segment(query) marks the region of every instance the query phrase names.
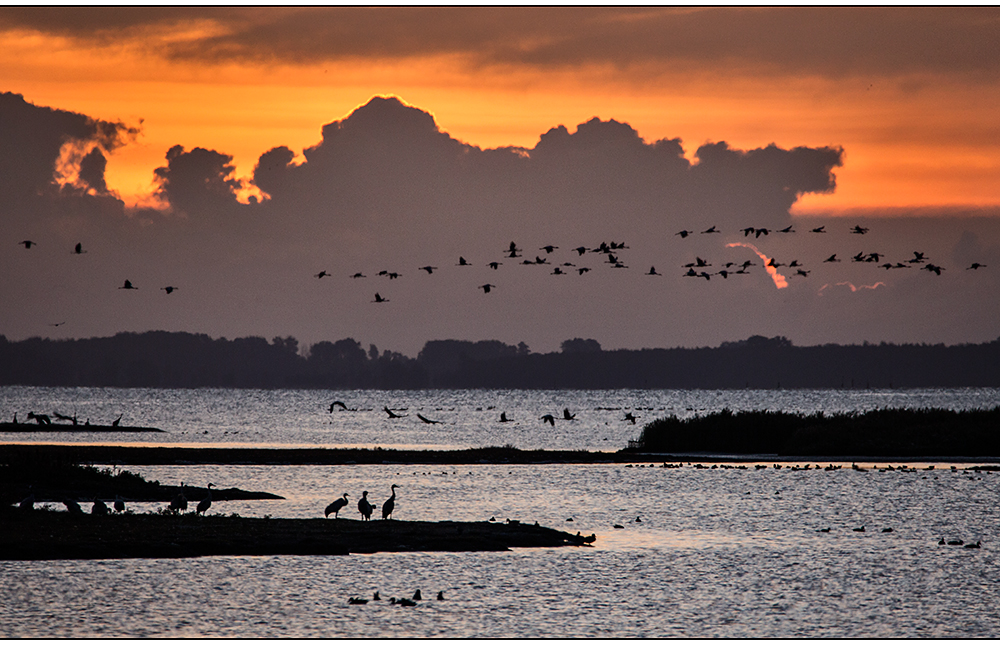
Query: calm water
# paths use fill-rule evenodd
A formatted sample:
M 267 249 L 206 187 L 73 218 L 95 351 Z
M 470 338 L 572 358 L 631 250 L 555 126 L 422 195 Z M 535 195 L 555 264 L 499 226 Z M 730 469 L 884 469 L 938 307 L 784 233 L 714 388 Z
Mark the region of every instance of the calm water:
M 1000 630 L 1000 568 L 996 558 L 1000 534 L 1000 475 L 910 462 L 917 472 L 889 471 L 866 462 L 867 471 L 761 470 L 555 465 L 160 466 L 128 468 L 165 483 L 213 484 L 272 491 L 288 499 L 270 502 L 216 502 L 212 511 L 250 516 L 319 517 L 325 504 L 346 491 L 354 502 L 365 489 L 380 503 L 396 483 L 398 520 L 478 520 L 514 518 L 599 537 L 594 548 L 516 550 L 508 553 L 445 554 L 427 553 L 358 555 L 338 557 L 216 557 L 180 560 L 0 562 L 0 637 L 848 637 L 996 637 Z M 847 410 L 891 406 L 987 407 L 998 404 L 997 390 L 722 392 L 280 392 L 5 388 L 0 391 L 0 414 L 59 411 L 103 420 L 103 415 L 170 430 L 161 442 L 471 447 L 509 443 L 522 447 L 617 449 L 640 430 L 620 420 L 626 408 L 648 417 L 731 409 Z M 427 599 L 444 590 L 446 601 L 425 600 L 412 609 L 373 602 L 363 606 L 346 605 L 349 596 L 409 597 L 419 587 Z M 579 420 L 543 427 L 537 416 L 567 407 Z M 939 538 L 983 541 L 981 550 L 937 545 Z M 410 417 L 389 421 L 381 405 L 407 409 Z M 334 398 L 360 411 L 326 413 Z M 426 426 L 412 417 L 420 410 L 445 424 Z M 497 424 L 500 410 L 521 425 Z M 28 435 L 16 439 L 48 441 L 53 435 Z M 137 513 L 161 506 L 132 504 Z M 353 502 L 344 517 L 358 517 Z

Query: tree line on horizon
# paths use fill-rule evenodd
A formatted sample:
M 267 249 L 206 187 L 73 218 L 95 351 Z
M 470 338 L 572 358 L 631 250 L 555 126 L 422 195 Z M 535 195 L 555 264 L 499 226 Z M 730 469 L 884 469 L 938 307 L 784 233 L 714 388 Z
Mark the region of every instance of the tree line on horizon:
M 294 337 L 214 339 L 207 335 L 182 332 L 151 331 L 141 333 L 123 332 L 111 337 L 59 340 L 38 338 L 10 341 L 0 334 L 0 385 L 123 387 L 172 387 L 378 389 L 510 388 L 529 389 L 701 389 L 988 387 L 1000 387 L 1000 339 L 980 344 L 888 344 L 796 346 L 786 338 L 755 336 L 716 347 L 624 350 L 604 350 L 596 340 L 575 338 L 562 342 L 559 352 L 533 353 L 523 341 L 516 346 L 497 341 L 428 340 L 415 359 L 371 344 L 366 351 L 354 338 L 318 342 L 302 350 Z

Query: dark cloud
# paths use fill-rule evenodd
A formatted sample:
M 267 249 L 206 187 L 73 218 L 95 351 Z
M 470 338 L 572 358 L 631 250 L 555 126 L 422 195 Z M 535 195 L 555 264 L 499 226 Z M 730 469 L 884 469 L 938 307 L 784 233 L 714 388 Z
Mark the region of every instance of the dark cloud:
M 1000 218 L 923 212 L 921 217 L 877 217 L 857 211 L 848 218 L 790 216 L 789 209 L 803 193 L 832 191 L 843 150 L 826 147 L 735 149 L 723 142 L 706 143 L 689 156 L 678 138 L 646 142 L 628 123 L 597 119 L 547 130 L 532 148 L 482 149 L 459 141 L 439 128 L 430 113 L 392 98 L 377 97 L 344 119 L 323 125 L 321 140 L 300 155 L 279 145 L 261 156 L 250 180 L 235 177 L 233 159 L 223 151 L 174 146 L 155 175 L 160 196 L 182 217 L 145 210 L 123 215 L 120 202 L 102 191 L 106 148 L 99 146 L 80 156 L 78 187 L 24 196 L 28 219 L 4 202 L 3 229 L 14 253 L 0 253 L 0 301 L 20 304 L 3 310 L 0 332 L 12 338 L 59 333 L 77 337 L 159 329 L 205 333 L 215 336 L 295 336 L 305 343 L 350 337 L 414 356 L 427 339 L 526 341 L 534 350 L 555 350 L 567 338 L 595 338 L 606 348 L 714 345 L 755 335 L 786 336 L 798 344 L 874 341 L 913 342 L 979 342 L 1000 337 L 992 295 L 1000 288 Z M 108 137 L 81 115 L 66 116 L 32 106 L 4 123 L 7 132 L 38 131 L 1 151 L 6 159 L 40 159 L 24 180 L 49 186 L 60 149 L 50 129 L 96 139 Z M 916 267 L 888 270 L 849 260 L 854 254 L 878 252 L 886 261 L 905 262 L 917 249 L 946 269 L 940 277 Z M 789 287 L 777 290 L 753 249 L 728 244 L 748 242 L 785 265 L 795 260 L 811 273 L 804 278 L 785 268 Z M 577 245 L 593 249 L 603 241 L 628 244 L 619 254 L 628 269 L 614 269 L 600 253 L 576 254 Z M 712 264 L 710 280 L 683 277 L 684 265 L 700 256 Z M 248 180 L 268 195 L 261 203 L 241 204 L 236 198 Z M 717 274 L 727 262 L 758 264 L 747 276 Z M 567 266 L 565 276 L 552 273 L 564 261 L 592 269 L 583 277 Z M 769 227 L 769 235 L 745 237 L 744 227 Z M 522 249 L 523 258 L 506 258 L 511 240 Z M 132 293 L 116 289 L 126 277 L 140 288 Z M 30 251 L 15 247 L 25 237 L 40 243 Z M 991 266 L 978 272 L 964 269 L 974 260 Z M 550 259 L 547 265 L 522 265 L 538 255 Z M 383 270 L 401 273 L 397 281 L 376 275 Z M 864 236 L 849 232 L 856 223 L 871 230 Z M 69 252 L 77 241 L 89 252 L 79 256 Z M 685 240 L 674 234 L 683 228 L 696 232 Z M 168 284 L 179 288 L 168 297 L 159 288 Z M 70 319 L 54 333 L 48 322 Z M 390 302 L 372 305 L 376 290 Z M 488 295 L 478 288 L 486 282 L 496 286 Z M 843 263 L 821 262 L 835 252 Z M 504 262 L 495 272 L 487 267 L 489 261 Z M 438 266 L 431 276 L 416 267 Z M 461 255 L 473 266 L 456 267 Z M 807 232 L 823 224 L 827 234 Z M 775 231 L 791 224 L 794 234 Z M 558 245 L 550 256 L 541 246 Z M 702 233 L 714 225 L 722 234 Z
M 214 25 L 203 37 L 156 45 L 158 51 L 172 57 L 215 61 L 314 62 L 363 58 L 391 59 L 430 55 L 457 55 L 473 65 L 575 66 L 586 63 L 607 64 L 620 68 L 657 64 L 676 69 L 709 63 L 723 69 L 753 70 L 762 74 L 819 74 L 837 77 L 855 75 L 961 74 L 987 82 L 1000 76 L 1000 59 L 994 53 L 1000 35 L 1000 12 L 994 7 L 718 7 L 687 8 L 653 7 L 225 7 L 0 7 L 0 22 L 9 28 L 27 28 L 105 45 L 206 21 Z

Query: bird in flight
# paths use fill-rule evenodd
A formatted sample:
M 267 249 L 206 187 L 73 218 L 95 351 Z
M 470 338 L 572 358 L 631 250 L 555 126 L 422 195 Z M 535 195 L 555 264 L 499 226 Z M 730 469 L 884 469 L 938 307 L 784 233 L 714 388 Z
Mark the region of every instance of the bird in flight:
M 521 257 L 517 253 L 522 250 L 517 248 L 515 242 L 512 241 L 509 246 L 509 257 L 514 258 Z
M 721 233 L 721 231 L 718 231 L 714 225 L 713 226 L 706 230 L 701 232 L 701 234 Z
M 165 286 L 167 287 L 162 287 L 161 290 L 164 290 L 168 295 L 172 293 L 173 291 L 177 290 L 177 288 L 173 286 Z
M 363 273 L 359 272 L 349 276 L 353 279 L 361 278 L 365 278 L 366 277 Z
M 835 253 L 828 258 L 823 261 L 824 262 L 830 262 L 830 263 L 834 262 L 838 262 L 842 261 L 840 260 L 836 257 Z
M 553 426 L 555 425 L 555 420 L 553 415 L 549 414 L 545 414 L 538 418 L 544 422 L 542 423 L 548 423 Z
M 331 274 L 324 270 L 322 270 L 317 275 L 316 273 L 314 277 L 321 279 L 326 276 L 331 275 Z
M 929 263 L 924 266 L 920 269 L 933 272 L 940 277 L 941 271 L 945 268 Z
M 776 230 L 778 231 L 776 232 L 784 233 L 788 233 L 795 232 L 792 225 L 789 225 L 789 226 L 783 229 Z
M 655 267 L 656 266 L 651 266 L 649 271 L 645 274 L 648 275 L 663 275 L 656 272 Z
M 497 270 L 500 265 L 502 265 L 502 262 L 494 261 L 488 264 L 489 267 L 494 270 Z
M 680 235 L 683 239 L 692 234 L 694 232 L 687 230 L 682 230 L 675 234 L 676 235 Z
M 573 250 L 577 251 L 580 256 L 584 255 L 587 251 L 588 250 L 585 246 L 581 246 L 574 249 Z
M 380 295 L 377 291 L 375 295 L 375 299 L 371 302 L 378 303 L 388 302 L 389 300 L 382 297 Z
M 129 290 L 133 289 L 137 289 L 137 288 L 133 286 L 130 280 L 126 279 L 124 282 L 123 286 L 122 286 L 117 289 L 125 289 Z
M 65 321 L 57 323 L 50 323 L 49 326 L 57 327 L 65 324 Z
M 924 262 L 926 258 L 924 253 L 916 251 L 914 251 L 914 257 L 906 262 L 913 263 L 920 263 Z
M 816 233 L 825 233 L 825 226 L 826 225 L 811 229 L 811 231 L 809 232 Z
M 417 416 L 419 420 L 426 424 L 437 424 L 442 423 L 441 421 L 437 420 L 432 420 L 425 417 L 418 413 L 417 413 L 416 417 Z
M 980 268 L 986 268 L 987 265 L 984 265 L 977 262 L 975 262 L 965 270 L 977 270 Z
M 581 267 L 577 269 L 579 275 L 582 275 L 587 272 L 590 271 L 589 267 Z
M 544 250 L 548 253 L 552 253 L 553 251 L 554 250 L 559 248 L 558 246 L 550 245 L 545 245 L 547 246 L 539 247 L 539 250 Z
M 763 228 L 759 228 L 755 230 L 755 239 L 760 237 L 761 234 L 768 235 L 770 231 L 768 230 L 770 229 Z
M 853 234 L 862 234 L 860 235 L 866 234 L 869 230 L 868 228 L 864 228 L 859 225 L 856 225 L 850 232 Z
M 484 290 L 484 294 L 486 294 L 490 293 L 491 289 L 495 288 L 496 285 L 493 285 L 488 283 L 477 287 Z
M 428 265 L 429 266 L 420 267 L 419 270 L 423 270 L 427 272 L 429 276 L 432 272 L 438 268 L 436 267 L 435 267 Z
M 23 245 L 26 249 L 30 249 L 33 245 L 37 245 L 37 243 L 33 241 L 29 240 L 24 240 L 20 242 L 17 244 Z
M 82 254 L 87 252 L 82 249 L 82 243 L 78 243 L 75 245 L 73 253 L 76 254 Z
M 742 229 L 742 233 L 743 232 L 745 237 L 747 237 L 755 232 L 755 228 L 753 227 L 749 227 Z

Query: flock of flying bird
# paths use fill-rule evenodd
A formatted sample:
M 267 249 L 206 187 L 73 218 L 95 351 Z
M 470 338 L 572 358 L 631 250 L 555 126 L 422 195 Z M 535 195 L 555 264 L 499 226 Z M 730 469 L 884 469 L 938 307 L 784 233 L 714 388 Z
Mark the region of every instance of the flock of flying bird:
M 592 270 L 590 266 L 580 266 L 568 260 L 560 263 L 550 262 L 551 254 L 561 247 L 550 244 L 538 247 L 539 254 L 532 259 L 524 257 L 522 248 L 512 241 L 505 252 L 504 260 L 521 260 L 518 264 L 551 267 L 550 275 L 566 275 L 575 272 L 581 276 Z M 860 251 L 849 259 L 853 263 L 870 263 L 887 270 L 905 269 L 916 267 L 940 276 L 945 268 L 930 261 L 924 252 L 914 251 L 911 258 L 893 262 L 883 261 L 885 253 Z M 718 271 L 708 272 L 713 263 L 696 256 L 694 261 L 680 266 L 687 271 L 680 276 L 709 279 L 713 276 L 720 276 L 725 279 L 732 275 L 746 275 L 750 267 L 757 266 L 754 261 L 726 262 Z M 621 256 L 621 251 L 629 249 L 625 242 L 601 242 L 597 247 L 581 246 L 572 249 L 578 260 L 588 254 L 599 254 L 604 256 L 603 264 L 614 269 L 628 269 Z M 772 257 L 764 264 L 765 268 L 773 272 L 782 267 L 796 272 L 784 277 L 808 277 L 811 271 L 795 258 L 786 264 Z M 739 230 L 745 238 L 759 239 L 761 236 L 795 234 L 794 224 L 781 229 L 770 229 L 762 227 L 747 227 Z M 683 239 L 696 235 L 723 234 L 715 225 L 699 232 L 685 229 L 673 234 Z M 391 281 L 401 278 L 402 272 L 384 269 L 375 274 Z M 853 235 L 863 236 L 869 233 L 869 228 L 856 225 L 848 230 Z M 477 286 L 487 295 L 497 288 L 496 284 L 488 282 Z M 462 268 L 475 266 L 462 255 L 454 265 Z M 426 265 L 417 269 L 431 275 L 440 270 L 438 266 Z M 130 279 L 125 279 L 119 290 L 138 290 Z M 28 250 L 38 245 L 34 240 L 26 239 L 17 243 Z M 387 303 L 391 300 L 376 291 L 372 303 Z M 484 265 L 497 272 L 504 263 L 498 259 Z M 835 252 L 821 263 L 838 263 L 843 260 Z M 77 243 L 70 252 L 76 255 L 86 254 L 81 243 Z M 658 276 L 663 275 L 652 265 L 643 275 Z M 332 276 L 331 272 L 323 270 L 313 275 L 318 279 Z M 827 233 L 825 225 L 808 230 L 814 234 Z M 179 288 L 169 285 L 159 288 L 169 295 Z M 986 268 L 985 264 L 973 262 L 966 270 Z M 354 280 L 368 277 L 360 271 L 348 276 Z M 56 327 L 65 323 L 61 322 L 50 324 Z M 731 243 L 727 246 L 739 246 Z
M 537 248 L 545 254 L 535 254 L 534 259 L 524 258 L 522 249 L 512 240 L 506 250 L 505 260 L 521 258 L 520 265 L 544 265 L 552 268 L 551 275 L 566 275 L 575 272 L 582 276 L 593 269 L 568 261 L 557 263 L 549 262 L 551 254 L 561 247 L 549 244 Z M 913 257 L 900 261 L 879 263 L 887 255 L 880 252 L 869 252 L 861 251 L 850 258 L 850 262 L 872 263 L 883 269 L 906 269 L 918 265 L 922 269 L 940 276 L 945 267 L 930 262 L 925 252 L 913 251 Z M 748 268 L 758 265 L 749 259 L 741 263 L 726 262 L 719 271 L 711 273 L 706 270 L 714 265 L 706 260 L 696 256 L 695 261 L 680 266 L 687 271 L 680 276 L 703 278 L 709 281 L 714 274 L 725 279 L 732 275 L 743 275 L 749 273 Z M 571 249 L 580 258 L 587 254 L 603 254 L 605 258 L 602 264 L 618 269 L 629 269 L 621 257 L 621 251 L 629 248 L 625 242 L 602 242 L 596 247 L 581 246 Z M 796 271 L 789 276 L 808 277 L 810 272 L 796 259 L 783 263 L 772 257 L 764 264 L 765 268 L 776 270 L 782 266 Z M 765 235 L 796 233 L 793 224 L 781 229 L 749 227 L 739 230 L 746 239 L 752 236 L 755 240 Z M 696 235 L 710 235 L 723 233 L 715 225 L 699 233 L 685 229 L 674 234 L 684 239 Z M 391 281 L 402 277 L 402 273 L 385 269 L 375 274 Z M 856 225 L 848 231 L 854 235 L 867 235 L 869 228 Z M 485 283 L 477 287 L 487 294 L 498 287 L 494 283 Z M 438 266 L 426 265 L 417 269 L 430 275 L 439 270 Z M 470 267 L 475 265 L 460 255 L 454 266 Z M 821 263 L 838 263 L 843 261 L 834 252 Z M 390 299 L 376 292 L 372 303 L 387 303 Z M 495 271 L 504 263 L 498 260 L 485 263 L 489 268 Z M 809 229 L 809 233 L 822 234 L 827 232 L 825 225 Z M 660 276 L 655 266 L 651 266 L 643 275 Z M 986 268 L 985 264 L 974 262 L 966 269 L 971 270 Z M 313 276 L 320 279 L 333 275 L 324 269 Z M 357 272 L 348 277 L 358 279 L 369 277 L 362 272 Z

